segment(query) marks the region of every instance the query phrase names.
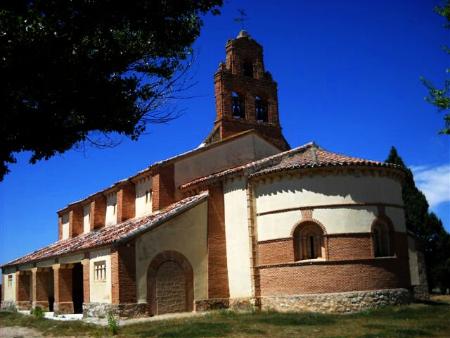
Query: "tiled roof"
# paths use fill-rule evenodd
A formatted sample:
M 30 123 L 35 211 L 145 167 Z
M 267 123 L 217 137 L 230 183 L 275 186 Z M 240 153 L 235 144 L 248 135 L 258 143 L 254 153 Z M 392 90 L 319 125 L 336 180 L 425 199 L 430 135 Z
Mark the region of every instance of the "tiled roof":
M 196 179 L 179 187 L 182 189 L 187 189 L 194 186 L 201 186 L 207 184 L 225 177 L 233 176 L 244 173 L 251 177 L 257 176 L 274 172 L 300 168 L 357 166 L 374 167 L 401 168 L 393 164 L 358 158 L 331 152 L 324 149 L 312 142 L 302 146 L 250 163 Z
M 184 211 L 193 207 L 208 197 L 208 192 L 204 192 L 184 199 L 171 205 L 165 209 L 143 217 L 131 219 L 115 225 L 107 226 L 73 238 L 59 241 L 3 265 L 3 267 L 39 261 L 66 254 L 94 248 L 98 247 L 102 247 L 125 241 L 139 234 L 157 226 Z

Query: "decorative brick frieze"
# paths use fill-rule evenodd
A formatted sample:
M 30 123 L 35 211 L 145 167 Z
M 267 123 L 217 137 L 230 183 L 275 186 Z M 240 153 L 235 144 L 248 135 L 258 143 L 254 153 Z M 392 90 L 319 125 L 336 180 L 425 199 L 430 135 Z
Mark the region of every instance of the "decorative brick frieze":
M 207 232 L 208 250 L 208 298 L 229 298 L 228 274 L 225 230 L 224 213 L 224 197 L 222 184 L 218 185 L 211 186 L 209 190 L 208 205 L 208 228 Z
M 362 311 L 381 307 L 389 305 L 395 305 L 406 304 L 410 302 L 410 292 L 406 289 L 401 288 L 399 289 L 389 289 L 369 291 L 363 291 L 336 293 L 332 293 L 301 295 L 277 296 L 261 297 L 261 310 L 273 310 L 282 312 L 291 311 L 307 311 L 327 313 L 349 313 Z
M 152 210 L 155 211 L 163 209 L 171 204 L 175 202 L 175 193 L 174 170 L 174 165 L 175 164 L 172 163 L 156 168 L 153 176 L 152 177 Z
M 127 182 L 123 184 L 117 193 L 117 222 L 119 223 L 131 218 L 135 218 L 135 213 L 136 193 L 135 186 L 132 182 Z

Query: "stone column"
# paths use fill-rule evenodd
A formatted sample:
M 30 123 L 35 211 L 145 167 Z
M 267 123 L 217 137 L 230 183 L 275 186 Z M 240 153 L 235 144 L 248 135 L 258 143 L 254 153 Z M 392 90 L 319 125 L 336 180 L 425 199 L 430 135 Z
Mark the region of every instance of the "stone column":
M 69 313 L 73 313 L 74 311 L 72 295 L 72 265 L 53 264 L 54 280 L 54 298 L 55 296 L 54 310 L 55 314 Z
M 16 307 L 20 310 L 29 310 L 31 307 L 31 301 L 32 297 L 31 290 L 31 271 L 16 271 Z
M 51 279 L 51 272 L 49 268 L 34 268 L 30 271 L 32 271 L 32 308 L 39 307 L 45 311 L 49 311 L 49 302 L 48 304 Z

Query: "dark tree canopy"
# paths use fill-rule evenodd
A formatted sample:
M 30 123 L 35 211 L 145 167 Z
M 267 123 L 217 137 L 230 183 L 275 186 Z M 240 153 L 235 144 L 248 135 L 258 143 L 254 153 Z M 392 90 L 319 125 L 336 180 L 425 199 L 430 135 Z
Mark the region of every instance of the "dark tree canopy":
M 0 125 L 1 140 L 0 161 L 0 181 L 8 171 L 8 163 L 15 163 L 14 152 L 32 151 L 30 162 L 34 163 L 70 149 L 81 142 L 88 140 L 92 132 L 107 133 L 114 132 L 136 139 L 145 129 L 147 123 L 167 121 L 171 115 L 158 109 L 173 89 L 175 79 L 183 68 L 191 52 L 191 46 L 199 35 L 202 22 L 200 16 L 209 12 L 217 14 L 223 0 L 142 0 L 138 1 L 90 0 L 5 0 L 0 3 L 0 75 L 1 83 L 0 98 L 2 106 Z
M 396 164 L 404 168 L 406 172 L 406 176 L 402 188 L 402 195 L 404 203 L 405 213 L 405 218 L 407 229 L 413 233 L 419 240 L 423 246 L 427 268 L 428 282 L 431 289 L 437 287 L 443 290 L 450 288 L 450 234 L 446 232 L 441 220 L 432 212 L 429 212 L 429 206 L 425 196 L 415 185 L 413 174 L 399 155 L 395 147 L 392 147 L 388 156 L 385 162 Z

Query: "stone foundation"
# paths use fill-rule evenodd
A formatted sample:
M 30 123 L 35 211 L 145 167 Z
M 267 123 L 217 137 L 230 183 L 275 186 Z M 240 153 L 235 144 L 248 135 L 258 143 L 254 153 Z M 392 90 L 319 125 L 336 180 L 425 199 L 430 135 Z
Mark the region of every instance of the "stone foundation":
M 225 309 L 229 308 L 230 304 L 230 300 L 227 298 L 213 298 L 215 299 L 210 299 L 198 300 L 194 302 L 194 311 L 198 312 L 202 312 L 212 310 L 216 310 Z
M 388 289 L 384 290 L 361 291 L 337 293 L 282 296 L 261 297 L 261 310 L 273 310 L 283 312 L 294 311 L 306 311 L 326 313 L 348 313 L 362 311 L 389 305 L 397 305 L 409 303 L 411 298 L 408 290 L 404 289 Z
M 426 301 L 430 300 L 430 295 L 428 289 L 428 285 L 418 285 L 412 287 L 412 291 L 414 299 L 422 301 Z
M 35 301 L 32 303 L 32 307 L 33 309 L 37 307 L 41 308 L 44 311 L 49 311 L 49 306 L 48 301 Z
M 13 311 L 13 312 L 17 311 L 16 304 L 14 301 L 3 301 L 1 304 L 1 310 L 6 311 Z
M 16 301 L 15 304 L 17 309 L 20 310 L 30 310 L 32 305 L 30 301 Z
M 85 318 L 92 317 L 103 318 L 107 317 L 110 312 L 115 316 L 122 317 L 138 317 L 147 316 L 147 303 L 139 304 L 133 303 L 119 304 L 97 303 L 89 303 L 87 304 L 83 304 L 83 317 Z

